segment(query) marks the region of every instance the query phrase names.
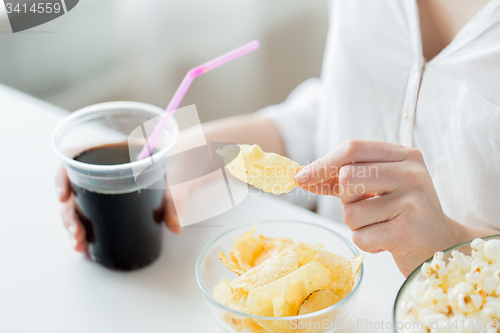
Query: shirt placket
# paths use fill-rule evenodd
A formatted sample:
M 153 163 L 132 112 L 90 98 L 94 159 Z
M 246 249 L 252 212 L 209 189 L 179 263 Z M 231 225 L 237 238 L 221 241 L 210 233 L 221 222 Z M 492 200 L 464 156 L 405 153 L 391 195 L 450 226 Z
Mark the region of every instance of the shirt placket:
M 410 0 L 410 6 L 408 6 L 409 26 L 409 30 L 411 37 L 412 45 L 414 52 L 414 62 L 409 75 L 407 87 L 400 118 L 399 135 L 399 143 L 408 147 L 413 147 L 413 141 L 415 121 L 415 117 L 417 106 L 418 97 L 422 81 L 422 78 L 425 67 L 422 51 L 420 28 L 419 24 L 418 7 L 415 0 Z
M 413 147 L 413 139 L 415 120 L 416 109 L 424 68 L 424 66 L 414 66 L 409 77 L 404 103 L 401 112 L 399 138 L 399 142 L 403 145 L 409 147 Z

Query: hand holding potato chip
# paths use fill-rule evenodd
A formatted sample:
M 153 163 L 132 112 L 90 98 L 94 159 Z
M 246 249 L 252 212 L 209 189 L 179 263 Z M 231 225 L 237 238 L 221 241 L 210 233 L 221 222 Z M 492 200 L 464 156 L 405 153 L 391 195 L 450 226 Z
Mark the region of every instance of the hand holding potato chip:
M 353 242 L 363 251 L 374 253 L 390 251 L 402 274 L 407 276 L 437 250 L 442 250 L 475 238 L 497 234 L 497 230 L 469 227 L 460 223 L 445 215 L 435 188 L 421 152 L 416 149 L 393 143 L 369 140 L 349 140 L 336 147 L 327 154 L 300 170 L 296 177 L 299 187 L 317 194 L 338 196 L 343 205 L 343 220 L 352 231 Z

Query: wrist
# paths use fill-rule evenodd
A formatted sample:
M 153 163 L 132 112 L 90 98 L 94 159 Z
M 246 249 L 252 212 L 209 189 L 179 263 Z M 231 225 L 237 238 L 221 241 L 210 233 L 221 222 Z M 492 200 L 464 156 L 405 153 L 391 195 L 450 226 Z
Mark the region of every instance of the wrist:
M 451 246 L 454 246 L 465 242 L 468 241 L 471 236 L 469 228 L 462 224 L 454 220 L 447 216 L 445 217 L 448 223 L 452 233 L 452 238 L 453 240 Z
M 454 245 L 456 245 L 470 241 L 476 238 L 480 238 L 498 234 L 500 234 L 500 231 L 491 229 L 479 228 L 464 225 L 446 216 L 449 225 L 453 233 Z

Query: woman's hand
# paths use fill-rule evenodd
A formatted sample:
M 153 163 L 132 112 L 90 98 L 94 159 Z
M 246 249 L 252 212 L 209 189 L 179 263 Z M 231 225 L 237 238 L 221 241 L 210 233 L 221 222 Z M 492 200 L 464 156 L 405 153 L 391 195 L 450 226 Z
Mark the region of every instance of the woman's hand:
M 300 170 L 296 177 L 299 187 L 318 194 L 338 196 L 343 204 L 343 219 L 353 232 L 353 242 L 362 250 L 372 253 L 387 251 L 391 252 L 401 272 L 407 276 L 420 264 L 432 256 L 435 251 L 443 250 L 469 239 L 470 235 L 462 225 L 446 216 L 442 209 L 436 192 L 420 151 L 392 143 L 364 140 L 349 140 L 334 149 L 327 155 Z
M 69 233 L 71 243 L 74 249 L 79 252 L 86 252 L 88 244 L 86 238 L 86 231 L 76 212 L 76 207 L 75 198 L 70 186 L 70 183 L 65 170 L 62 166 L 56 176 L 55 183 L 58 199 L 61 203 L 61 212 L 63 223 Z M 175 206 L 174 205 L 167 185 L 164 199 L 166 202 L 166 208 L 164 216 L 164 219 L 169 229 L 176 233 L 180 233 L 181 230 Z M 184 207 L 178 207 L 181 209 Z

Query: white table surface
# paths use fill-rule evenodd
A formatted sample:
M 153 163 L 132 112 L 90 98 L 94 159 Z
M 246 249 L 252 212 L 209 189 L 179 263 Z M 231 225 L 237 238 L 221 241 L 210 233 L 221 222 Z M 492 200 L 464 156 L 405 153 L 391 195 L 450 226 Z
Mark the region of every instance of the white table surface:
M 171 333 L 188 332 L 219 333 L 223 332 L 209 316 L 200 298 L 194 276 L 194 266 L 196 258 L 203 246 L 216 236 L 230 228 L 256 220 L 289 218 L 313 222 L 330 227 L 350 238 L 349 230 L 341 223 L 332 221 L 273 197 L 249 195 L 238 207 L 205 222 L 185 228 L 179 237 L 166 232 L 162 255 L 154 264 L 145 269 L 130 273 L 113 272 L 96 264 L 71 249 L 69 239 L 62 225 L 53 185 L 53 178 L 59 162 L 50 148 L 50 134 L 56 123 L 66 115 L 65 111 L 7 87 L 0 85 L 0 136 L 1 175 L 0 210 L 0 333 L 67 333 L 115 333 Z M 392 332 L 386 328 L 377 329 L 355 324 L 360 320 L 386 324 L 392 321 L 392 309 L 396 293 L 404 280 L 388 252 L 375 255 L 367 255 L 365 261 L 365 276 L 355 308 L 347 320 L 353 326 L 338 332 Z

